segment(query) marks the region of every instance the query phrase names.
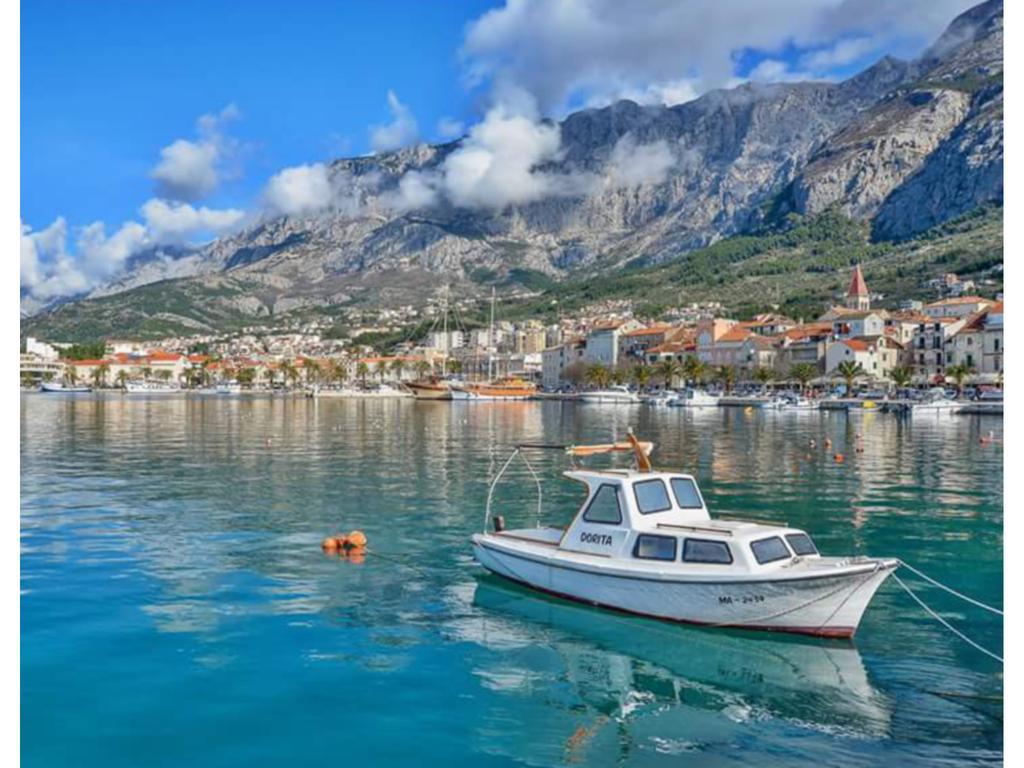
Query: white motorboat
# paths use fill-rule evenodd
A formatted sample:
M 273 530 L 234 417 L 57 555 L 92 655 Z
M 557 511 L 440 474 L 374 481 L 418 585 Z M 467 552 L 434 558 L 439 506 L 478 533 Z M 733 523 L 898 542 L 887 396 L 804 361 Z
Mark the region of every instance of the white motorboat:
M 472 536 L 475 557 L 487 570 L 536 589 L 581 602 L 665 620 L 705 625 L 780 631 L 830 637 L 852 637 L 874 593 L 899 564 L 899 560 L 862 557 L 829 557 L 820 555 L 807 532 L 782 524 L 711 518 L 694 478 L 686 473 L 652 470 L 649 459 L 653 444 L 638 442 L 630 433 L 629 442 L 597 446 L 518 446 L 493 480 L 488 495 L 483 532 Z M 628 470 L 572 469 L 563 475 L 586 486 L 586 499 L 565 528 L 541 526 L 540 482 L 534 475 L 538 490 L 537 527 L 507 530 L 502 517 L 496 517 L 491 531 L 493 491 L 515 457 L 530 448 L 559 448 L 576 457 L 630 451 L 636 456 L 636 468 Z
M 217 383 L 214 388 L 214 394 L 223 395 L 233 395 L 240 394 L 242 390 L 241 384 L 238 381 L 232 380 Z
M 928 391 L 920 400 L 898 403 L 895 408 L 899 413 L 921 415 L 944 414 L 951 414 L 959 412 L 964 408 L 964 404 L 948 397 L 942 388 L 937 387 Z
M 632 392 L 625 386 L 616 385 L 605 389 L 601 389 L 582 392 L 578 398 L 581 402 L 590 403 L 613 404 L 634 404 L 640 402 L 640 398 L 636 393 Z
M 764 403 L 761 407 L 770 410 L 803 411 L 817 410 L 819 407 L 817 403 L 803 396 L 791 395 L 780 395 Z
M 679 394 L 667 404 L 674 407 L 687 407 L 691 408 L 716 407 L 719 405 L 719 396 L 711 395 L 702 390 L 688 388 Z
M 659 392 L 640 396 L 641 402 L 646 405 L 656 407 L 661 407 L 668 406 L 676 396 L 673 392 L 667 390 Z
M 92 388 L 85 385 L 78 385 L 66 384 L 62 382 L 42 382 L 40 388 L 40 392 L 49 393 L 79 394 L 92 392 Z
M 127 381 L 124 385 L 124 393 L 129 394 L 156 395 L 167 395 L 178 394 L 183 391 L 179 386 L 163 383 L 147 381 Z

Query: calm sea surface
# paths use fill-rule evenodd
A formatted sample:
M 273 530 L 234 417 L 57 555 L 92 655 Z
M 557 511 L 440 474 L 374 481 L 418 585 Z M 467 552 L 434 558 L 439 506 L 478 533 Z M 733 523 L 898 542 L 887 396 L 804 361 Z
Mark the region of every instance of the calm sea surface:
M 22 747 L 24 766 L 266 766 L 323 764 L 420 765 L 986 765 L 1002 763 L 1002 669 L 930 620 L 890 578 L 875 598 L 853 643 L 684 627 L 617 615 L 539 596 L 484 575 L 473 562 L 467 537 L 481 527 L 488 480 L 516 441 L 601 442 L 624 437 L 628 425 L 656 443 L 655 463 L 696 474 L 713 513 L 784 521 L 809 530 L 824 553 L 894 555 L 984 601 L 1002 606 L 1002 420 L 990 417 L 935 416 L 905 421 L 884 414 L 754 413 L 541 403 L 451 403 L 233 398 L 142 399 L 28 394 L 22 397 L 21 450 L 22 599 L 21 616 Z M 1000 619 L 924 587 L 921 595 L 982 644 L 1002 653 Z M 557 480 L 565 458 L 552 452 L 536 457 L 545 482 L 545 522 L 566 523 L 579 502 L 577 485 Z M 372 551 L 361 563 L 322 555 L 318 542 L 327 534 L 357 528 L 367 533 Z M 533 524 L 532 492 L 518 469 L 498 496 L 510 525 Z M 847 460 L 837 465 L 822 446 L 827 436 Z M 864 453 L 854 452 L 855 434 L 863 433 Z M 996 443 L 978 442 L 993 429 Z

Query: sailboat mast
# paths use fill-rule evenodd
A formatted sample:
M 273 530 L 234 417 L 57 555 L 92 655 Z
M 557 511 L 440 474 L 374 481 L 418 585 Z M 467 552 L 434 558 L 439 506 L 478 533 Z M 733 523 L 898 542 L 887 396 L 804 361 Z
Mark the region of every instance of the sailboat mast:
M 443 317 L 442 321 L 443 329 L 443 337 L 444 341 L 442 363 L 442 377 L 446 377 L 448 351 L 449 347 L 448 324 L 448 287 L 446 283 L 443 289 L 442 296 L 442 311 Z
M 496 302 L 496 290 L 492 285 L 492 292 L 490 314 L 490 322 L 488 334 L 488 381 L 493 380 L 494 344 L 495 300 Z

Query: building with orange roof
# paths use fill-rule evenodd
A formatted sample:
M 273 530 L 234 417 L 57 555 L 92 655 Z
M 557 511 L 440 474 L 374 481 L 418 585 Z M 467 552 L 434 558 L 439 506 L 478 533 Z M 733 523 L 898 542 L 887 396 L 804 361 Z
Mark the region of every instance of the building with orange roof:
M 926 304 L 923 308 L 923 313 L 933 318 L 951 317 L 964 318 L 982 311 L 996 303 L 994 300 L 978 296 L 960 296 L 962 297 L 949 298 Z
M 878 381 L 886 380 L 893 368 L 900 364 L 902 345 L 891 337 L 883 334 L 878 336 L 849 338 L 830 343 L 826 352 L 825 369 L 827 374 L 834 373 L 842 362 L 859 363 L 868 378 Z
M 599 363 L 611 368 L 616 367 L 619 361 L 619 340 L 622 334 L 640 327 L 640 323 L 632 319 L 626 320 L 617 320 L 600 323 L 592 327 L 587 334 L 586 342 L 585 360 L 590 363 Z
M 674 330 L 673 325 L 666 323 L 655 323 L 650 325 L 632 329 L 619 334 L 619 358 L 629 361 L 645 360 L 646 352 L 651 348 L 663 344 Z
M 996 302 L 966 319 L 961 328 L 950 337 L 945 345 L 948 364 L 953 365 L 963 364 L 976 371 L 974 379 L 983 382 L 994 382 L 1002 376 L 1004 357 L 1003 314 L 1003 302 Z

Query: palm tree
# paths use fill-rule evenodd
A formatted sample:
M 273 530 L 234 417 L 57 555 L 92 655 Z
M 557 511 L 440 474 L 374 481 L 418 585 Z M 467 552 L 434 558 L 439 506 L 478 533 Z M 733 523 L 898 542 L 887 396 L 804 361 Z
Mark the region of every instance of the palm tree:
M 964 383 L 967 378 L 976 374 L 977 370 L 965 363 L 961 363 L 949 367 L 946 372 L 948 377 L 953 379 L 957 388 L 957 398 L 961 397 Z
M 417 377 L 421 379 L 426 377 L 431 371 L 432 366 L 426 359 L 420 359 L 414 365 Z
M 78 377 L 76 367 L 73 363 L 65 367 L 65 378 L 68 383 L 73 386 L 77 383 Z
M 239 383 L 250 387 L 255 379 L 256 373 L 255 369 L 251 367 L 242 367 L 237 373 L 237 379 Z
M 394 361 L 391 364 L 391 370 L 394 374 L 397 381 L 401 382 L 406 362 L 400 357 L 396 357 Z
M 148 380 L 152 373 L 152 368 L 148 365 L 144 365 L 141 369 L 143 380 Z
M 808 383 L 816 377 L 818 370 L 816 366 L 810 363 L 795 363 L 790 368 L 789 373 L 789 377 L 799 383 L 801 393 L 803 393 Z
M 339 360 L 330 360 L 328 364 L 327 376 L 330 383 L 342 383 L 348 378 L 348 369 L 346 365 Z
M 708 367 L 706 363 L 701 360 L 695 355 L 692 354 L 687 356 L 683 363 L 683 373 L 687 381 L 691 382 L 695 385 L 699 385 L 703 380 L 707 373 Z
M 633 366 L 630 370 L 630 376 L 632 380 L 636 385 L 639 390 L 644 390 L 650 382 L 653 372 L 651 366 L 641 362 Z
M 165 383 L 169 382 L 173 375 L 172 371 L 166 369 L 162 369 L 157 374 L 160 379 Z
M 620 385 L 624 383 L 628 374 L 624 369 L 618 367 L 610 370 L 610 379 L 613 384 Z
M 315 384 L 319 382 L 322 372 L 320 365 L 313 358 L 303 358 L 303 367 L 307 384 Z
M 585 374 L 585 379 L 587 383 L 599 389 L 607 387 L 611 378 L 611 374 L 608 368 L 599 362 L 588 367 Z
M 454 358 L 447 361 L 447 370 L 456 375 L 461 373 L 463 369 L 462 361 Z
M 388 368 L 388 364 L 385 360 L 381 360 L 376 363 L 375 369 L 375 373 L 380 379 L 382 383 L 385 378 Z
M 92 373 L 93 384 L 97 388 L 105 385 L 107 377 L 109 373 L 110 367 L 109 363 L 103 362 L 94 369 Z
M 366 385 L 366 380 L 369 374 L 369 367 L 365 361 L 360 360 L 356 366 L 356 376 L 361 382 L 364 389 Z
M 128 373 L 122 368 L 116 375 L 115 380 L 118 386 L 123 389 L 129 379 Z
M 673 388 L 676 379 L 682 374 L 682 368 L 678 362 L 672 358 L 668 358 L 659 362 L 656 366 L 656 370 L 658 375 L 662 380 L 666 388 Z
M 849 361 L 843 361 L 835 368 L 838 375 L 844 380 L 846 387 L 846 397 L 852 396 L 853 383 L 859 377 L 865 374 L 865 370 L 859 362 Z
M 888 375 L 894 384 L 899 389 L 903 389 L 909 385 L 913 376 L 912 369 L 907 366 L 896 366 L 890 370 Z
M 752 376 L 754 380 L 761 384 L 763 388 L 774 379 L 774 371 L 767 367 L 759 366 L 754 369 Z
M 293 387 L 299 376 L 297 368 L 291 361 L 286 360 L 281 362 L 279 369 L 286 381 L 290 382 Z
M 723 388 L 726 394 L 730 393 L 734 384 L 736 375 L 735 368 L 730 365 L 720 365 L 716 371 L 716 379 L 723 383 Z

